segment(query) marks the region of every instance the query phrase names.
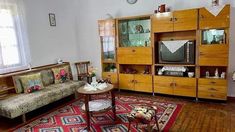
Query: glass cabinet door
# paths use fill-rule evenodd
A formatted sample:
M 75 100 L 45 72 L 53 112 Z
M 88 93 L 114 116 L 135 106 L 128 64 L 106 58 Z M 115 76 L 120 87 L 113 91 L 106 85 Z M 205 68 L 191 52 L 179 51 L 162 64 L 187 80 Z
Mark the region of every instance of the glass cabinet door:
M 136 19 L 124 20 L 120 20 L 118 25 L 119 35 L 119 46 L 122 47 L 146 47 L 150 46 L 151 43 L 150 38 L 150 20 L 149 18 L 147 19 Z
M 206 30 L 202 30 L 201 44 L 203 45 L 216 44 L 226 44 L 226 33 L 224 29 L 210 29 Z
M 102 48 L 103 60 L 106 61 L 115 61 L 115 38 L 112 36 L 105 36 L 100 38 L 102 38 Z

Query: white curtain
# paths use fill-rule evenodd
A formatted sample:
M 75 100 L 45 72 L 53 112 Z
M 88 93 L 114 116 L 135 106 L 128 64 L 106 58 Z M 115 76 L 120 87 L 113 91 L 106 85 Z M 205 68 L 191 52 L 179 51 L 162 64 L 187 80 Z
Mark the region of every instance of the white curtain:
M 26 26 L 25 15 L 24 5 L 23 0 L 0 0 L 0 74 L 4 73 L 11 72 L 18 70 L 26 69 L 27 67 L 30 63 L 30 56 L 28 42 L 28 38 Z

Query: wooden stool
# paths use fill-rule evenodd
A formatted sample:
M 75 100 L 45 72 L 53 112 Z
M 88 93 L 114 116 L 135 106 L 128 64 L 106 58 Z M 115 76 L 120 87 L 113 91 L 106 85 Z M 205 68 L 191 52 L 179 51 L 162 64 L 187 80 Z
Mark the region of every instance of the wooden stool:
M 135 122 L 136 123 L 136 127 L 138 130 L 138 123 L 148 124 L 147 125 L 148 131 L 151 132 L 151 128 L 150 123 L 154 117 L 155 119 L 156 126 L 158 131 L 160 131 L 158 122 L 156 112 L 157 114 L 157 108 L 155 108 L 151 106 L 136 106 L 127 116 L 127 118 L 129 122 L 128 131 L 130 130 L 130 126 L 132 122 Z

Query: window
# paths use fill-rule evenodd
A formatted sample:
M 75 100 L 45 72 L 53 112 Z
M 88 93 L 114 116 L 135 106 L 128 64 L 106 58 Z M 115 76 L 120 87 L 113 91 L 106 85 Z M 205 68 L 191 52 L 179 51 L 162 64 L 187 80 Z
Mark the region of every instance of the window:
M 24 42 L 24 36 L 23 32 L 25 32 L 22 27 L 21 22 L 19 15 L 17 11 L 17 6 L 13 5 L 8 5 L 7 8 L 2 8 L 0 5 L 0 74 L 2 73 L 11 72 L 17 70 L 26 69 L 27 65 L 29 62 L 27 58 L 26 50 L 27 44 L 25 40 Z

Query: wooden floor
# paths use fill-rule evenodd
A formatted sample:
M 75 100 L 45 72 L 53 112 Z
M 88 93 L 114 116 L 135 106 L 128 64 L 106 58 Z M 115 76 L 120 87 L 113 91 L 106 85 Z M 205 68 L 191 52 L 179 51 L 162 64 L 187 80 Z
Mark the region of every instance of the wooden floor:
M 162 100 L 170 102 L 181 103 L 185 104 L 170 131 L 175 132 L 235 132 L 235 102 L 234 100 L 230 100 L 226 102 L 211 101 L 205 100 L 200 100 L 197 102 L 192 98 L 188 98 L 176 97 L 160 95 L 153 96 L 149 94 L 132 93 L 128 92 L 129 93 L 122 92 L 120 94 L 142 96 L 148 97 L 155 98 L 158 100 Z M 59 107 L 67 102 L 73 98 L 71 96 L 70 98 L 64 99 L 52 104 L 48 106 L 30 113 L 27 116 L 27 118 L 31 119 L 41 115 L 46 112 Z M 20 124 L 21 122 L 20 118 L 17 118 L 13 120 L 11 120 L 4 118 L 0 117 L 0 132 L 8 131 L 11 128 L 15 127 L 15 126 Z

